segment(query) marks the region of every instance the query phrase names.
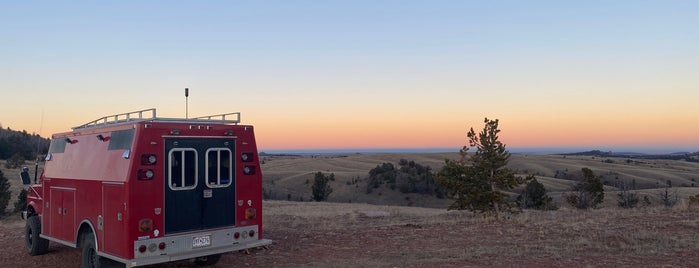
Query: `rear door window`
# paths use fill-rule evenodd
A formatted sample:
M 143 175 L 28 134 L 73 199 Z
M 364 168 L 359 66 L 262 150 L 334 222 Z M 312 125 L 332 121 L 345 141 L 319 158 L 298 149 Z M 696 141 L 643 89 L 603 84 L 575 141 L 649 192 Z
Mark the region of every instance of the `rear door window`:
M 207 167 L 206 176 L 206 183 L 209 188 L 225 187 L 230 186 L 233 180 L 232 175 L 232 151 L 228 148 L 211 148 L 206 151 L 206 163 Z
M 173 190 L 187 190 L 196 188 L 198 183 L 197 175 L 198 173 L 198 166 L 197 151 L 192 148 L 176 148 L 171 150 L 168 155 L 169 165 L 169 170 L 168 181 L 169 187 Z

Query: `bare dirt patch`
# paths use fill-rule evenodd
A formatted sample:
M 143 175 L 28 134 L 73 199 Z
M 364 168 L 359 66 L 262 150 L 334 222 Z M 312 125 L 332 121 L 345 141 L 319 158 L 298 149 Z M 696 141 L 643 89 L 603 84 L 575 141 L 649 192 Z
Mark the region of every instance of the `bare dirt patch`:
M 265 201 L 264 236 L 275 241 L 272 245 L 264 249 L 226 254 L 215 267 L 495 267 L 511 266 L 528 267 L 594 266 L 617 267 L 690 267 L 699 262 L 699 212 L 679 209 L 666 209 L 656 208 L 625 210 L 609 208 L 587 211 L 564 209 L 549 212 L 529 211 L 515 215 L 504 221 L 487 220 L 470 213 L 439 209 L 353 204 Z M 79 267 L 79 250 L 51 243 L 49 254 L 31 257 L 26 254 L 23 243 L 23 221 L 11 220 L 2 223 L 0 238 L 4 250 L 0 251 L 0 261 L 7 267 Z M 149 267 L 195 267 L 191 262 L 183 261 Z

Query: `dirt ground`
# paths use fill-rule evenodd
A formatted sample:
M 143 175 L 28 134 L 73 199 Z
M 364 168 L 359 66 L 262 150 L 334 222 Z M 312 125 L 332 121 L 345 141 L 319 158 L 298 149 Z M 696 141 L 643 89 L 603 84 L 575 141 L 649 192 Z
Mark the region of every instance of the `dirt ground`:
M 528 211 L 500 221 L 485 219 L 467 212 L 449 212 L 439 209 L 379 206 L 353 204 L 265 201 L 264 237 L 275 241 L 270 246 L 249 251 L 225 254 L 215 267 L 565 267 L 695 267 L 699 260 L 699 211 L 657 208 L 628 210 L 606 209 L 587 211 L 564 209 L 550 212 Z M 3 246 L 0 258 L 3 267 L 79 267 L 80 251 L 50 242 L 50 252 L 40 256 L 28 256 L 24 250 L 23 237 L 23 222 L 18 220 L 3 220 L 0 235 L 0 242 Z M 190 261 L 148 266 L 151 267 L 196 267 Z

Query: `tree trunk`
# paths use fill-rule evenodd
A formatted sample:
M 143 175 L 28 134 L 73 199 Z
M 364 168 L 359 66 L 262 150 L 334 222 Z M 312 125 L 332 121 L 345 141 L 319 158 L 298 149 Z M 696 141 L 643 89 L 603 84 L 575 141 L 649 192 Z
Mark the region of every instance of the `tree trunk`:
M 494 176 L 494 170 L 491 169 L 490 172 L 490 179 L 489 177 L 491 191 L 492 193 L 496 193 L 495 179 Z M 499 203 L 494 200 L 491 200 L 492 204 L 493 203 L 495 211 L 495 217 L 498 221 L 499 219 L 500 214 L 499 211 Z

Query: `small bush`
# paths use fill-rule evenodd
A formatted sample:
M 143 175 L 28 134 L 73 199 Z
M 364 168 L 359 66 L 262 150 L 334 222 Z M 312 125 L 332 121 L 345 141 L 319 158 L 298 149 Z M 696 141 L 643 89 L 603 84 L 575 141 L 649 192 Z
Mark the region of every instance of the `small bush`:
M 520 208 L 525 209 L 550 210 L 556 210 L 557 208 L 553 202 L 551 197 L 547 195 L 544 185 L 536 180 L 535 176 L 530 175 L 525 179 L 529 181 L 526 185 L 524 191 L 517 197 L 516 201 Z
M 26 209 L 27 204 L 26 199 L 27 201 L 27 195 L 28 191 L 26 189 L 22 189 L 18 195 L 18 199 L 17 200 L 14 204 L 14 212 L 18 212 L 23 211 Z

